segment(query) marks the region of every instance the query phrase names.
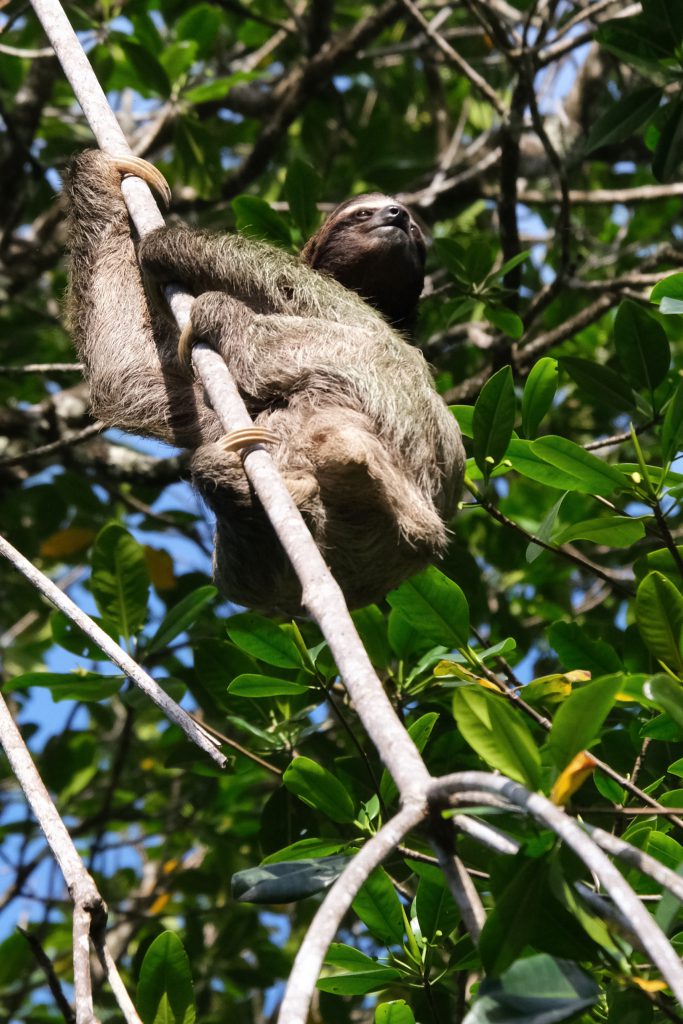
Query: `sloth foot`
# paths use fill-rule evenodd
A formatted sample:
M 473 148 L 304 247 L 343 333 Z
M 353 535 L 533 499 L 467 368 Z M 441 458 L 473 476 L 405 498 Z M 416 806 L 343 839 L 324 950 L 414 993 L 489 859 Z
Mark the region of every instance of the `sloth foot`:
M 171 198 L 171 190 L 166 180 L 159 170 L 149 162 L 132 155 L 110 155 L 110 160 L 123 177 L 132 175 L 141 178 L 156 191 L 163 201 L 165 206 L 170 206 Z
M 218 442 L 225 452 L 234 452 L 249 448 L 255 445 L 267 443 L 278 443 L 279 439 L 274 433 L 266 428 L 253 425 L 252 427 L 231 431 Z

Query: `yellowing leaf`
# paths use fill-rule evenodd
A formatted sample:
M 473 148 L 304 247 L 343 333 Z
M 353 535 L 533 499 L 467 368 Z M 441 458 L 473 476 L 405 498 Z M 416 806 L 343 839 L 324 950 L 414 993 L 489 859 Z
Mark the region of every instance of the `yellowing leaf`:
M 162 893 L 157 897 L 149 908 L 147 912 L 149 915 L 154 916 L 163 912 L 170 899 L 170 893 Z
M 144 546 L 144 554 L 146 567 L 151 581 L 157 590 L 166 590 L 171 589 L 176 586 L 176 581 L 173 570 L 173 561 L 169 554 L 165 551 L 146 546 Z
M 576 755 L 558 777 L 552 789 L 550 796 L 553 803 L 559 806 L 564 806 L 572 796 L 592 773 L 597 763 L 587 752 L 583 751 Z
M 55 532 L 43 541 L 40 547 L 40 555 L 47 558 L 62 558 L 86 550 L 90 545 L 96 535 L 96 531 L 92 529 L 83 527 L 70 527 Z
M 665 990 L 667 987 L 666 983 L 661 979 L 647 979 L 634 976 L 630 976 L 627 980 L 632 985 L 646 992 L 657 992 Z

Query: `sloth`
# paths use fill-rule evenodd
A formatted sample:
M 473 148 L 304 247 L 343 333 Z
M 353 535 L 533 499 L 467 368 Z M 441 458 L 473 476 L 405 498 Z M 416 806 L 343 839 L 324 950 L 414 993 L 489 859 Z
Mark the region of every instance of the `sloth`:
M 407 339 L 424 281 L 425 239 L 409 210 L 395 199 L 374 192 L 342 202 L 305 246 L 300 259 L 254 239 L 175 226 L 163 227 L 135 241 L 120 187 L 123 174 L 134 173 L 164 192 L 168 187 L 156 168 L 142 160 L 88 151 L 74 158 L 65 180 L 71 262 L 68 312 L 70 327 L 89 381 L 94 414 L 108 425 L 191 449 L 192 482 L 216 516 L 215 582 L 224 595 L 237 604 L 288 614 L 301 614 L 301 586 L 244 472 L 241 452 L 232 450 L 187 357 L 190 345 L 198 340 L 213 346 L 224 359 L 256 425 L 256 436 L 268 441 L 272 457 L 351 608 L 376 601 L 444 551 L 447 541 L 446 519 L 453 513 L 464 473 L 464 452 L 457 423 L 435 390 L 424 357 Z M 181 283 L 195 296 L 188 329 L 182 339 L 162 299 L 164 286 Z

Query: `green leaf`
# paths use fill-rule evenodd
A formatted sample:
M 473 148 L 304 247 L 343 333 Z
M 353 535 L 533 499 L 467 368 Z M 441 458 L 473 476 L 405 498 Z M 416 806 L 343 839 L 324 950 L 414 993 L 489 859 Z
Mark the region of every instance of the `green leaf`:
M 661 325 L 641 306 L 630 300 L 622 300 L 614 320 L 614 333 L 615 347 L 626 376 L 636 390 L 648 389 L 651 393 L 665 377 L 670 365 L 670 352 L 668 339 Z
M 564 471 L 550 464 L 534 452 L 533 447 L 534 442 L 512 438 L 505 454 L 505 462 L 509 461 L 513 469 L 521 474 L 542 484 L 566 491 L 576 489 L 576 477 L 572 474 Z
M 18 978 L 27 977 L 31 971 L 33 956 L 26 938 L 21 934 L 12 934 L 0 943 L 0 990 L 15 984 Z
M 164 99 L 170 97 L 171 85 L 168 76 L 161 64 L 149 49 L 120 34 L 116 34 L 116 44 L 123 52 L 129 65 L 135 72 L 136 80 L 135 84 L 144 95 L 157 95 Z
M 636 400 L 634 391 L 624 377 L 609 367 L 589 360 L 571 357 L 561 357 L 560 364 L 584 392 L 594 398 L 599 409 L 605 403 L 619 410 L 635 408 Z
M 491 769 L 499 771 L 535 790 L 539 783 L 541 762 L 538 749 L 527 724 L 507 702 L 503 696 L 499 697 L 478 686 L 465 686 L 456 690 L 453 697 L 453 712 L 459 731 L 467 742 Z
M 447 937 L 456 927 L 460 918 L 459 912 L 441 874 L 437 870 L 430 873 L 421 874 L 415 898 L 415 912 L 423 938 L 430 942 L 437 940 L 440 934 Z
M 474 407 L 470 405 L 456 405 L 448 407 L 456 418 L 462 434 L 466 437 L 473 438 L 473 421 Z
M 510 441 L 514 425 L 516 404 L 511 366 L 504 366 L 486 382 L 475 404 L 473 417 L 474 453 L 475 461 L 486 480 L 491 470 L 503 457 Z
M 502 306 L 494 305 L 489 303 L 484 306 L 484 317 L 497 328 L 510 337 L 516 340 L 522 337 L 524 330 L 524 324 L 520 317 L 514 312 Z
M 538 540 L 549 543 L 551 539 L 557 517 L 564 501 L 567 496 L 565 493 L 551 508 L 534 534 Z M 526 550 L 525 556 L 528 563 L 532 562 L 543 553 L 544 549 L 541 545 L 534 542 L 530 542 Z
M 663 463 L 667 463 L 673 460 L 680 450 L 679 440 L 683 431 L 683 381 L 679 381 L 678 387 L 667 406 L 661 432 L 661 446 Z
M 567 699 L 560 706 L 554 717 L 552 727 L 548 737 L 548 748 L 554 763 L 559 770 L 565 768 L 576 754 L 588 748 L 594 739 L 598 737 L 602 726 L 614 703 L 622 683 L 621 672 L 611 676 L 607 676 L 579 688 L 575 688 Z
M 376 605 L 370 605 L 352 612 L 352 619 L 372 663 L 376 668 L 383 669 L 390 663 L 391 655 L 387 633 L 387 623 L 385 617 Z
M 683 273 L 679 272 L 667 276 L 657 283 L 652 290 L 650 296 L 650 301 L 660 305 L 660 311 L 664 312 L 661 307 L 661 305 L 666 298 L 683 303 Z
M 171 641 L 193 624 L 203 610 L 215 597 L 218 592 L 214 586 L 209 585 L 198 588 L 187 595 L 171 608 L 158 627 L 147 648 L 148 653 L 154 653 L 165 649 Z
M 243 82 L 251 81 L 259 75 L 255 72 L 251 73 L 245 72 L 238 72 L 230 76 L 212 78 L 197 86 L 183 92 L 183 99 L 189 104 L 198 104 L 220 100 L 225 100 L 230 89 L 236 84 Z
M 420 635 L 436 644 L 446 644 L 455 647 L 466 647 L 469 640 L 469 610 L 466 598 L 459 586 L 434 567 L 429 568 L 411 578 L 387 595 L 387 601 Z
M 551 407 L 556 392 L 558 379 L 558 365 L 556 360 L 550 357 L 544 357 L 536 362 L 528 376 L 524 389 L 522 401 L 522 422 L 524 434 L 528 438 L 532 438 L 541 422 Z
M 433 729 L 439 717 L 438 712 L 427 712 L 409 726 L 408 733 L 420 754 L 424 751 Z M 386 805 L 392 803 L 398 795 L 398 790 L 389 772 L 385 769 L 382 774 L 380 785 L 380 794 Z
M 92 551 L 91 560 L 92 569 L 91 588 L 100 613 L 118 628 L 120 634 L 129 640 L 140 630 L 146 619 L 149 590 L 149 582 L 143 549 L 120 524 L 112 522 L 104 526 L 96 538 Z
M 621 671 L 623 667 L 619 658 L 613 649 L 604 641 L 592 639 L 581 626 L 574 622 L 556 621 L 548 628 L 548 642 L 557 653 L 565 671 L 582 670 L 589 671 L 595 677 L 612 674 Z
M 174 32 L 178 39 L 190 40 L 198 45 L 202 54 L 206 52 L 215 45 L 222 19 L 220 11 L 208 3 L 199 3 L 192 6 L 187 10 L 178 12 L 174 20 Z
M 573 442 L 565 438 L 551 435 L 547 435 L 531 443 L 533 453 L 575 479 L 572 490 L 606 496 L 626 484 L 625 478 L 618 470 L 594 456 Z
M 330 887 L 341 874 L 350 860 L 349 855 L 334 855 L 315 859 L 309 858 L 293 861 L 281 861 L 237 872 L 231 878 L 231 893 L 233 898 L 241 902 L 257 904 L 280 904 L 296 902 Z
M 683 598 L 672 582 L 659 572 L 653 571 L 644 578 L 638 587 L 635 608 L 637 625 L 641 635 L 654 657 L 678 672 L 683 672 L 683 657 L 679 646 L 683 629 Z
M 386 873 L 382 868 L 378 868 L 370 875 L 353 900 L 352 909 L 376 939 L 386 945 L 400 945 L 404 938 L 403 915 L 400 902 L 393 884 Z
M 14 678 L 7 683 L 9 690 L 22 690 L 31 687 L 46 687 L 56 702 L 64 699 L 89 702 L 93 702 L 108 699 L 119 691 L 124 682 L 123 676 L 108 676 L 82 671 L 69 673 L 31 672 Z
M 250 698 L 263 698 L 277 696 L 297 696 L 306 692 L 311 688 L 304 684 L 275 677 L 257 674 L 247 673 L 238 676 L 232 680 L 228 687 L 228 692 L 234 696 L 240 696 Z
M 332 943 L 329 948 L 324 965 L 335 969 L 337 973 L 320 979 L 317 983 L 317 988 L 323 991 L 341 995 L 362 995 L 382 989 L 401 978 L 401 973 L 395 968 L 385 965 L 353 948 L 339 943 Z
M 288 790 L 307 804 L 338 823 L 352 823 L 356 817 L 356 806 L 354 800 L 344 786 L 334 774 L 307 757 L 296 757 L 284 772 L 283 781 Z
M 579 540 L 586 540 L 613 548 L 629 547 L 644 537 L 645 533 L 644 521 L 640 519 L 632 519 L 614 516 L 606 516 L 571 524 L 559 533 L 555 538 L 556 544 L 563 544 L 570 541 Z
M 657 571 L 668 577 L 679 590 L 683 589 L 683 583 L 678 566 L 668 548 L 660 548 L 636 559 L 633 566 L 636 579 L 641 580 L 645 578 L 650 571 Z M 679 557 L 683 558 L 683 546 L 677 546 Z
M 379 1004 L 376 1008 L 375 1013 L 375 1024 L 415 1024 L 415 1019 L 411 1009 L 404 1000 L 395 1000 L 388 1002 Z
M 226 627 L 229 637 L 236 646 L 267 664 L 286 669 L 300 669 L 303 664 L 303 657 L 296 644 L 284 628 L 275 624 L 271 620 L 252 612 L 245 612 L 231 617 L 227 622 Z
M 189 960 L 180 940 L 174 933 L 167 931 L 157 937 L 148 948 L 141 966 L 137 992 L 136 1006 L 144 1024 L 193 1024 L 196 1018 L 191 970 Z
M 520 853 L 515 859 L 515 868 L 502 892 L 497 892 L 494 906 L 487 916 L 479 943 L 483 966 L 487 973 L 496 975 L 504 971 L 532 940 L 535 933 L 539 931 L 539 921 L 546 911 L 540 904 L 541 893 L 546 890 L 545 879 L 547 868 L 545 862 L 529 859 Z M 543 879 L 543 887 L 539 886 L 539 879 Z
M 679 728 L 683 730 L 683 685 L 662 672 L 650 678 L 645 691 L 650 693 L 652 698 L 676 724 Z
M 291 234 L 286 221 L 263 200 L 255 196 L 241 195 L 232 200 L 231 204 L 235 215 L 237 230 L 246 237 L 263 240 L 287 249 L 291 247 Z
M 665 183 L 672 181 L 677 175 L 683 160 L 683 104 L 679 98 L 675 98 L 667 107 L 668 116 L 662 128 L 652 162 L 652 171 L 658 181 Z
M 320 178 L 316 171 L 307 163 L 295 157 L 288 167 L 284 185 L 284 193 L 289 205 L 290 214 L 305 239 L 311 236 L 319 226 L 320 216 L 316 205 L 320 192 Z
M 597 983 L 571 961 L 556 959 L 544 954 L 538 954 L 516 960 L 499 978 L 486 978 L 480 986 L 477 998 L 462 1024 L 552 1024 L 575 1016 L 597 1003 L 600 993 Z
M 586 144 L 586 154 L 590 153 L 599 147 L 609 145 L 629 139 L 633 135 L 648 122 L 658 108 L 663 90 L 652 86 L 646 86 L 635 90 L 615 103 L 595 122 L 590 130 Z

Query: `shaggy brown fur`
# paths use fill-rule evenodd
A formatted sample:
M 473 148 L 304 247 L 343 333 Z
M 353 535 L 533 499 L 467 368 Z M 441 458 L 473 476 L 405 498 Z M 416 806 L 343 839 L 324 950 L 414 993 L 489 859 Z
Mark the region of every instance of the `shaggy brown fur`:
M 372 308 L 327 273 L 362 292 L 395 322 L 409 323 L 423 282 L 424 240 L 404 207 L 385 196 L 358 197 L 336 210 L 305 250 L 308 259 L 326 273 L 321 274 L 268 245 L 243 238 L 174 227 L 155 230 L 135 247 L 114 161 L 95 150 L 75 158 L 66 182 L 72 257 L 70 315 L 76 345 L 87 368 L 95 414 L 107 423 L 192 449 L 193 482 L 217 516 L 215 578 L 222 591 L 238 604 L 300 612 L 300 586 L 244 473 L 240 456 L 215 445 L 223 431 L 200 386 L 177 360 L 178 330 L 146 295 L 139 268 L 149 291 L 179 281 L 197 296 L 191 313 L 194 337 L 211 343 L 224 357 L 255 422 L 278 436 L 271 455 L 352 607 L 376 600 L 444 549 L 446 533 L 442 518 L 451 514 L 462 480 L 464 457 L 458 426 L 433 388 L 425 360 Z M 391 278 L 407 302 L 381 304 Z M 352 270 L 364 266 L 360 281 Z

